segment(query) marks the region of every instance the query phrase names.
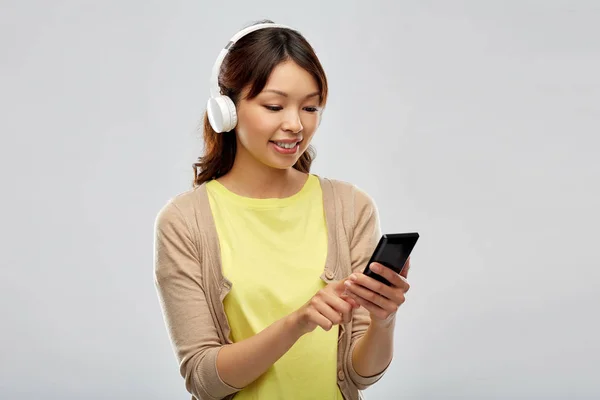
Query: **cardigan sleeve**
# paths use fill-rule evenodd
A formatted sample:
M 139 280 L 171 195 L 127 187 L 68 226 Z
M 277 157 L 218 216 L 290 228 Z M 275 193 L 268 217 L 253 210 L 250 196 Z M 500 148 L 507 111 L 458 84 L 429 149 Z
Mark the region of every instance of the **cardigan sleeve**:
M 221 399 L 240 390 L 225 383 L 219 376 L 216 365 L 217 355 L 222 346 L 215 324 L 209 310 L 201 275 L 201 256 L 199 248 L 194 242 L 190 233 L 190 228 L 182 212 L 172 200 L 161 209 L 156 218 L 154 229 L 154 280 L 164 320 L 180 369 L 180 373 L 185 380 L 186 390 L 196 398 L 210 400 Z
M 380 238 L 381 234 L 379 215 L 376 205 L 371 197 L 366 193 L 355 187 L 354 190 L 354 227 L 351 238 L 350 246 L 351 266 L 353 273 L 362 273 L 370 258 Z M 388 369 L 389 365 L 382 371 L 374 376 L 364 377 L 358 374 L 354 368 L 352 360 L 352 355 L 357 343 L 365 334 L 370 323 L 369 311 L 361 307 L 354 311 L 351 335 L 350 340 L 350 350 L 347 354 L 346 360 L 347 368 L 350 374 L 350 378 L 360 390 L 364 390 L 379 380 L 385 373 Z

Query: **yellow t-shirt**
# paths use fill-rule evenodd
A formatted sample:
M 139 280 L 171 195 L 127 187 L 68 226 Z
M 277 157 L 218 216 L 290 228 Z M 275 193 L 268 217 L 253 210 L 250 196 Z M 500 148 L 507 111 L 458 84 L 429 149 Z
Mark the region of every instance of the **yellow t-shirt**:
M 322 193 L 318 177 L 311 174 L 300 192 L 286 198 L 257 199 L 240 196 L 228 190 L 216 180 L 208 182 L 206 187 L 219 239 L 224 276 L 232 282 L 232 289 L 224 300 L 224 306 L 231 329 L 232 340 L 236 342 L 249 338 L 304 305 L 325 283 L 320 277 L 324 269 L 327 252 L 327 231 L 324 213 Z M 339 400 L 343 398 L 336 382 L 338 326 L 334 326 L 328 333 L 319 327 L 312 332 L 301 337 L 294 346 L 258 379 L 237 393 L 236 400 L 257 399 L 306 399 Z

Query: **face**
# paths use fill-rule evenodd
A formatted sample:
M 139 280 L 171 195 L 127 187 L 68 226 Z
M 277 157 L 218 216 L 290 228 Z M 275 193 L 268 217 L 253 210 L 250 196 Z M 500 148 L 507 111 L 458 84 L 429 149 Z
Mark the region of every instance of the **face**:
M 262 92 L 256 97 L 250 100 L 244 99 L 248 89 L 244 90 L 237 106 L 238 122 L 236 127 L 238 147 L 236 156 L 245 162 L 258 162 L 272 168 L 281 169 L 287 169 L 293 166 L 308 147 L 318 125 L 322 108 L 319 104 L 319 94 L 317 82 L 308 72 L 291 61 L 287 61 L 274 68 Z

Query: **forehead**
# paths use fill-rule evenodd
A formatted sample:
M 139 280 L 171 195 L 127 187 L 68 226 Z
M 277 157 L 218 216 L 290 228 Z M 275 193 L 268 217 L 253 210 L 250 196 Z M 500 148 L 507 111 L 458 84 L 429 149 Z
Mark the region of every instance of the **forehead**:
M 270 75 L 263 90 L 271 89 L 275 89 L 289 93 L 293 95 L 304 96 L 307 94 L 318 91 L 318 84 L 314 77 L 307 71 L 292 61 L 287 61 L 277 65 L 273 70 Z

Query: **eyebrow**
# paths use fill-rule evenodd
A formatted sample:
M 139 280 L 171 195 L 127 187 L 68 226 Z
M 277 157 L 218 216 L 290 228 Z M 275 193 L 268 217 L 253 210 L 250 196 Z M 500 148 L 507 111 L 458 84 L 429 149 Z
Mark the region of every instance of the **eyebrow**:
M 286 93 L 282 91 L 274 89 L 269 89 L 264 91 L 265 92 L 270 92 L 275 93 L 284 97 L 288 97 L 290 96 Z M 306 96 L 305 95 L 305 99 L 320 95 L 320 92 L 313 92 L 315 93 L 311 93 Z

